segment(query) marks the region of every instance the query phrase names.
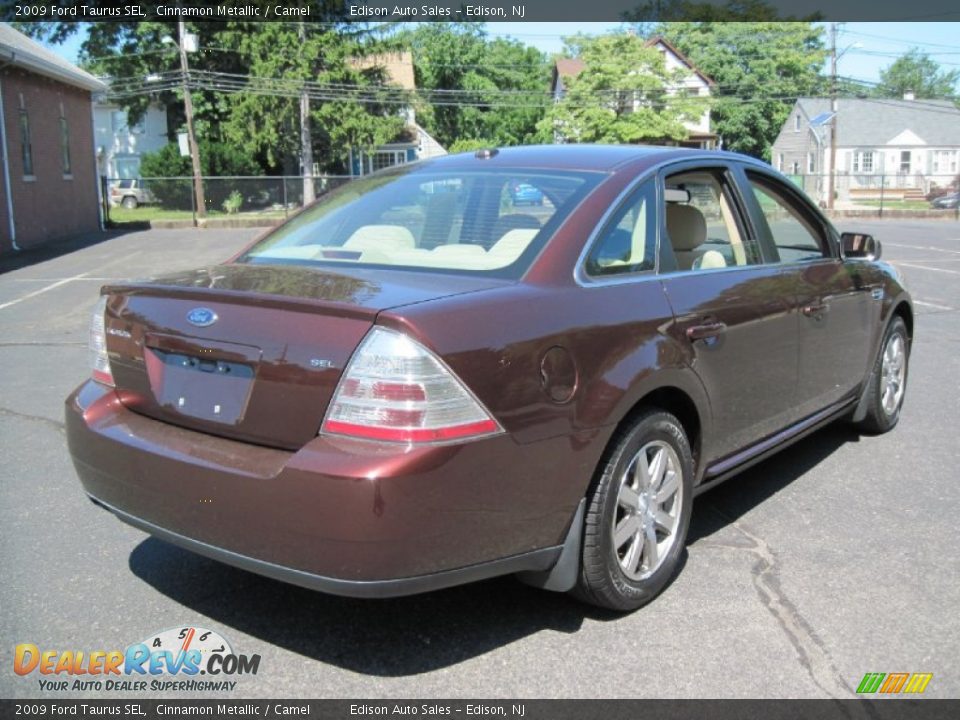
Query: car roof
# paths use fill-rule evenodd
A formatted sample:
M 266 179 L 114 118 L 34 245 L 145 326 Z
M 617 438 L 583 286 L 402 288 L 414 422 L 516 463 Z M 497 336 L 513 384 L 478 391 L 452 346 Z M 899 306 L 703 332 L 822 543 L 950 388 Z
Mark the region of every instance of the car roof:
M 641 165 L 653 165 L 666 160 L 700 157 L 721 156 L 731 159 L 742 157 L 731 153 L 661 146 L 621 145 L 558 144 L 492 148 L 495 152 L 489 157 L 482 157 L 479 150 L 433 158 L 417 164 L 422 167 L 432 170 L 459 170 L 484 167 L 492 169 L 533 168 L 563 170 L 611 172 L 627 164 L 639 161 Z

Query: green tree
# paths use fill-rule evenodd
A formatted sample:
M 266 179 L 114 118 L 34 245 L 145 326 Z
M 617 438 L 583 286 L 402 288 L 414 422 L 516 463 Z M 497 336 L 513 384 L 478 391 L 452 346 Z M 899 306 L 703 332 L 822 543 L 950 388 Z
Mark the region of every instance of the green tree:
M 263 78 L 255 92 L 227 92 L 221 86 L 192 91 L 198 139 L 234 144 L 256 159 L 262 171 L 299 173 L 300 139 L 299 96 L 288 91 L 299 80 L 340 85 L 323 100 L 310 101 L 316 162 L 329 170 L 342 170 L 350 145 L 366 148 L 390 140 L 403 125 L 397 106 L 357 100 L 354 92 L 382 79 L 374 72 L 356 70 L 351 59 L 379 51 L 382 43 L 373 40 L 367 24 L 342 22 L 345 8 L 340 0 L 303 0 L 311 9 L 311 17 L 327 23 L 243 22 L 190 22 L 187 29 L 199 35 L 200 51 L 189 55 L 190 70 L 232 74 L 242 83 L 250 76 Z M 136 121 L 153 101 L 166 105 L 174 132 L 184 121 L 181 93 L 170 80 L 180 71 L 176 21 L 87 23 L 89 31 L 80 49 L 81 64 L 93 73 L 110 76 L 116 99 Z M 36 37 L 60 43 L 77 30 L 78 23 L 27 23 L 21 29 Z M 275 94 L 277 77 L 284 81 L 287 92 L 282 97 Z
M 578 76 L 565 78 L 565 93 L 562 99 L 549 108 L 539 127 L 544 134 L 575 142 L 620 143 L 635 143 L 647 140 L 669 139 L 680 140 L 688 135 L 684 122 L 698 118 L 706 108 L 704 98 L 669 91 L 682 84 L 688 73 L 681 69 L 668 71 L 663 55 L 654 48 L 646 46 L 641 38 L 628 34 L 611 34 L 597 37 L 578 36 L 566 39 L 567 51 L 583 60 L 584 69 Z
M 938 63 L 917 48 L 912 48 L 909 52 L 897 59 L 888 67 L 880 71 L 880 82 L 876 89 L 877 95 L 899 98 L 908 93 L 912 93 L 919 99 L 953 98 L 956 94 L 960 71 L 956 70 L 947 71 L 941 69 Z
M 549 81 L 548 70 L 543 53 L 513 40 L 488 39 L 482 25 L 474 23 L 431 23 L 398 33 L 397 41 L 410 48 L 413 53 L 417 88 L 428 98 L 417 106 L 418 121 L 445 147 L 481 138 L 487 146 L 515 145 L 536 140 L 537 123 L 543 115 L 542 97 Z M 449 104 L 438 91 L 447 90 L 470 91 L 469 100 Z
M 667 38 L 693 63 L 716 83 L 712 93 L 714 100 L 711 113 L 713 131 L 722 137 L 724 148 L 769 160 L 771 147 L 797 98 L 824 92 L 825 84 L 821 73 L 826 56 L 822 28 L 811 22 L 673 22 L 657 25 L 653 31 Z

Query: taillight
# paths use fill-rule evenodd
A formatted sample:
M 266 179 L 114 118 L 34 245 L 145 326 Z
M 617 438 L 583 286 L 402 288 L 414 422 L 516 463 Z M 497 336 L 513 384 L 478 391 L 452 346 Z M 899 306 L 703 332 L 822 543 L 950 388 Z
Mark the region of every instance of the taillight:
M 91 319 L 89 341 L 89 355 L 93 379 L 106 385 L 113 386 L 114 382 L 106 349 L 105 316 L 107 296 L 101 296 L 94 309 Z
M 352 358 L 335 393 L 321 428 L 322 433 L 394 442 L 423 443 L 473 439 L 502 432 L 499 424 L 446 365 L 429 350 L 405 334 L 376 326 L 367 335 Z

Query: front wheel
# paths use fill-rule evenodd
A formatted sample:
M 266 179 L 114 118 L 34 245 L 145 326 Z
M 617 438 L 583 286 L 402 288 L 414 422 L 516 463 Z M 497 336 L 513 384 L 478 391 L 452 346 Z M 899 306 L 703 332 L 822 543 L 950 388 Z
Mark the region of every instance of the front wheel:
M 861 430 L 871 433 L 883 433 L 892 429 L 898 422 L 905 394 L 910 347 L 910 341 L 904 321 L 900 316 L 894 316 L 886 330 L 880 351 L 869 379 L 870 385 L 867 389 L 866 406 L 866 415 L 858 425 Z
M 138 208 L 138 202 L 135 196 L 125 196 L 122 200 L 121 205 L 126 209 L 132 210 Z
M 692 509 L 693 461 L 690 446 L 682 426 L 671 413 L 651 409 L 615 437 L 613 450 L 608 456 L 595 489 L 588 499 L 580 578 L 574 593 L 582 600 L 603 607 L 621 611 L 633 610 L 647 603 L 659 594 L 676 572 L 684 546 Z

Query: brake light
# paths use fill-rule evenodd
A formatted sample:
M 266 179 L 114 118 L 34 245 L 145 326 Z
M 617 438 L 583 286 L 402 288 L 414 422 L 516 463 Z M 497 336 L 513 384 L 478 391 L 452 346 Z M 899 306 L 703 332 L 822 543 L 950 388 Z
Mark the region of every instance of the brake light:
M 395 442 L 419 443 L 474 439 L 502 432 L 499 424 L 446 365 L 432 352 L 405 334 L 376 326 L 364 338 L 345 371 L 321 428 L 321 433 Z
M 112 387 L 114 382 L 106 349 L 105 316 L 107 296 L 101 296 L 94 309 L 91 319 L 89 339 L 89 355 L 93 380 Z

